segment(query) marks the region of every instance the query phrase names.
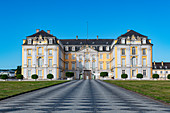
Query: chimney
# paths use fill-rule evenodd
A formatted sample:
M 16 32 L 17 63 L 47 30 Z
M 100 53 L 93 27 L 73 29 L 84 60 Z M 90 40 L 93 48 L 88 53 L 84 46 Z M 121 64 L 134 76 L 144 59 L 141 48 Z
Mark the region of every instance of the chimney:
M 47 33 L 50 34 L 50 30 L 47 30 Z
M 40 31 L 40 29 L 36 29 L 36 33 Z
M 97 41 L 98 39 L 98 34 L 97 36 Z
M 76 36 L 76 40 L 78 40 L 78 36 Z
M 155 66 L 155 62 L 154 60 L 154 64 Z
M 163 60 L 161 63 L 162 67 L 163 65 Z
M 128 28 L 127 32 L 131 31 L 129 30 Z

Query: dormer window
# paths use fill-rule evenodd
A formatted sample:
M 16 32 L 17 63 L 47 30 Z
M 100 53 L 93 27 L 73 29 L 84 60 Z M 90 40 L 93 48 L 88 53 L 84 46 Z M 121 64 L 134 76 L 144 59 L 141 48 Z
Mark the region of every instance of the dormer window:
M 66 44 L 69 44 L 69 42 L 66 42 Z
M 99 48 L 100 51 L 103 51 L 103 47 L 101 45 Z
M 162 69 L 162 66 L 160 66 L 160 69 Z
M 72 49 L 72 51 L 75 51 L 75 46 L 73 46 Z
M 82 44 L 82 42 L 79 43 Z
M 123 39 L 125 38 L 121 39 L 121 43 L 124 44 L 125 44 L 125 39 Z
M 106 49 L 106 51 L 109 51 L 109 46 L 107 46 Z
M 143 38 L 142 43 L 145 44 L 146 44 L 146 38 Z
M 108 44 L 108 42 L 105 43 Z
M 156 66 L 153 67 L 156 69 Z
M 91 43 L 94 44 L 94 42 Z
M 65 51 L 68 51 L 68 46 L 66 46 L 65 49 Z
M 28 44 L 31 44 L 31 41 L 33 40 L 29 39 L 28 40 Z
M 165 66 L 165 69 L 167 69 L 167 66 Z
M 49 39 L 49 44 L 52 44 L 52 39 Z

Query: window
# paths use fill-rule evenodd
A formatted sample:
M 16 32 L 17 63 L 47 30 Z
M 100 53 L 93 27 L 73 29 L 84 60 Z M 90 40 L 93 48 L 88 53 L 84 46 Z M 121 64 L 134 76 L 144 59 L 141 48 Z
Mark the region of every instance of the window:
M 49 55 L 52 55 L 52 49 L 49 50 Z
M 165 72 L 168 73 L 168 71 Z
M 132 65 L 133 67 L 136 66 L 136 58 L 134 57 L 132 57 Z
M 68 54 L 66 54 L 65 57 L 65 59 L 68 59 Z
M 80 55 L 79 58 L 79 60 L 82 60 L 82 55 Z
M 99 48 L 100 51 L 103 51 L 103 47 L 101 45 Z
M 42 70 L 38 70 L 38 77 L 42 78 Z
M 31 70 L 28 70 L 28 77 L 31 77 Z
M 28 67 L 31 67 L 31 59 L 28 59 Z
M 28 55 L 31 55 L 31 49 L 28 50 Z
M 132 77 L 135 77 L 136 73 L 135 75 L 135 70 L 132 70 Z
M 107 55 L 107 59 L 111 58 L 110 57 L 108 53 Z
M 125 70 L 122 70 L 122 74 L 125 74 Z
M 146 58 L 143 58 L 143 66 L 146 66 Z
M 85 64 L 85 68 L 88 69 L 89 69 L 89 62 L 86 62 Z
M 122 49 L 122 55 L 125 55 L 125 49 Z
M 159 72 L 162 74 L 162 71 Z
M 146 55 L 146 49 L 142 49 L 143 56 L 144 55 Z
M 146 74 L 146 70 L 143 70 L 143 75 L 145 78 Z
M 49 39 L 49 44 L 52 44 L 52 39 Z
M 93 60 L 92 65 L 92 69 L 95 69 L 95 62 Z
M 79 62 L 79 69 L 82 70 L 83 69 L 82 62 Z
M 86 53 L 86 59 L 90 58 L 89 57 L 88 53 L 87 55 Z
M 38 67 L 42 67 L 42 58 L 40 58 L 42 57 L 38 58 Z
M 106 65 L 107 69 L 108 70 L 110 66 L 109 67 L 109 62 L 107 62 L 107 67 Z
M 65 69 L 69 70 L 68 69 L 68 63 L 65 63 Z
M 38 49 L 38 55 L 42 55 L 42 48 L 40 46 Z
M 66 46 L 65 49 L 65 51 L 68 51 L 68 46 Z
M 103 64 L 104 63 L 100 62 L 100 69 L 103 69 Z
M 75 54 L 73 54 L 72 57 L 72 59 L 75 59 Z
M 72 63 L 72 70 L 75 70 L 75 63 Z
M 109 51 L 109 46 L 107 46 L 106 49 L 106 51 Z
M 52 74 L 52 70 L 49 70 L 49 74 Z
M 157 74 L 157 71 L 155 71 L 155 74 Z
M 103 59 L 103 54 L 100 54 L 100 59 Z
M 31 39 L 29 39 L 28 42 L 28 44 L 31 44 Z
M 95 60 L 95 55 L 92 55 L 92 59 Z
M 135 55 L 136 53 L 135 47 L 132 47 L 132 55 Z
M 49 59 L 49 66 L 52 67 L 52 59 Z
M 122 58 L 122 66 L 125 66 L 125 58 Z

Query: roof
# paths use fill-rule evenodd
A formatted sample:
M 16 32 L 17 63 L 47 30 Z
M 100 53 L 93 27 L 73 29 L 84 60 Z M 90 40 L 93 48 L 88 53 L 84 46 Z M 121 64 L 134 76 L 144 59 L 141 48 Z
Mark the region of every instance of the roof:
M 162 65 L 162 62 L 155 62 L 155 66 L 153 61 L 152 66 L 153 70 L 154 69 L 170 69 L 170 62 L 163 62 L 163 67 Z M 160 67 L 162 66 L 162 67 L 162 68 Z M 166 67 L 167 65 L 167 68 Z
M 137 36 L 142 37 L 148 37 L 146 36 L 141 34 L 133 30 L 128 31 L 127 33 L 123 34 L 117 38 L 122 37 L 129 37 L 127 36 L 131 37 L 133 34 L 136 38 Z
M 43 30 L 40 31 L 32 35 L 26 37 L 39 37 L 41 35 L 43 37 L 56 37 L 48 33 Z
M 60 39 L 60 41 L 61 41 L 63 45 L 111 45 L 114 40 L 115 39 Z

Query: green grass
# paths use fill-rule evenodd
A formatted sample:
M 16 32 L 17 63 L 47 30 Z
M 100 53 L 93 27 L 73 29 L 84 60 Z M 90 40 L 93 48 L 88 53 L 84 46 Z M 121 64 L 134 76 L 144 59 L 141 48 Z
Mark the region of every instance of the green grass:
M 9 96 L 15 95 L 18 94 L 25 92 L 32 91 L 30 90 L 35 90 L 41 88 L 53 85 L 63 83 L 68 81 L 66 80 L 62 80 L 58 81 L 0 81 L 0 99 L 5 98 Z
M 106 82 L 117 85 L 118 86 L 122 87 L 126 89 L 134 91 L 142 94 L 153 98 L 157 100 L 164 101 L 162 102 L 170 103 L 170 81 L 152 81 L 140 80 L 142 81 L 136 80 L 124 80 L 126 81 L 120 80 L 103 80 Z

